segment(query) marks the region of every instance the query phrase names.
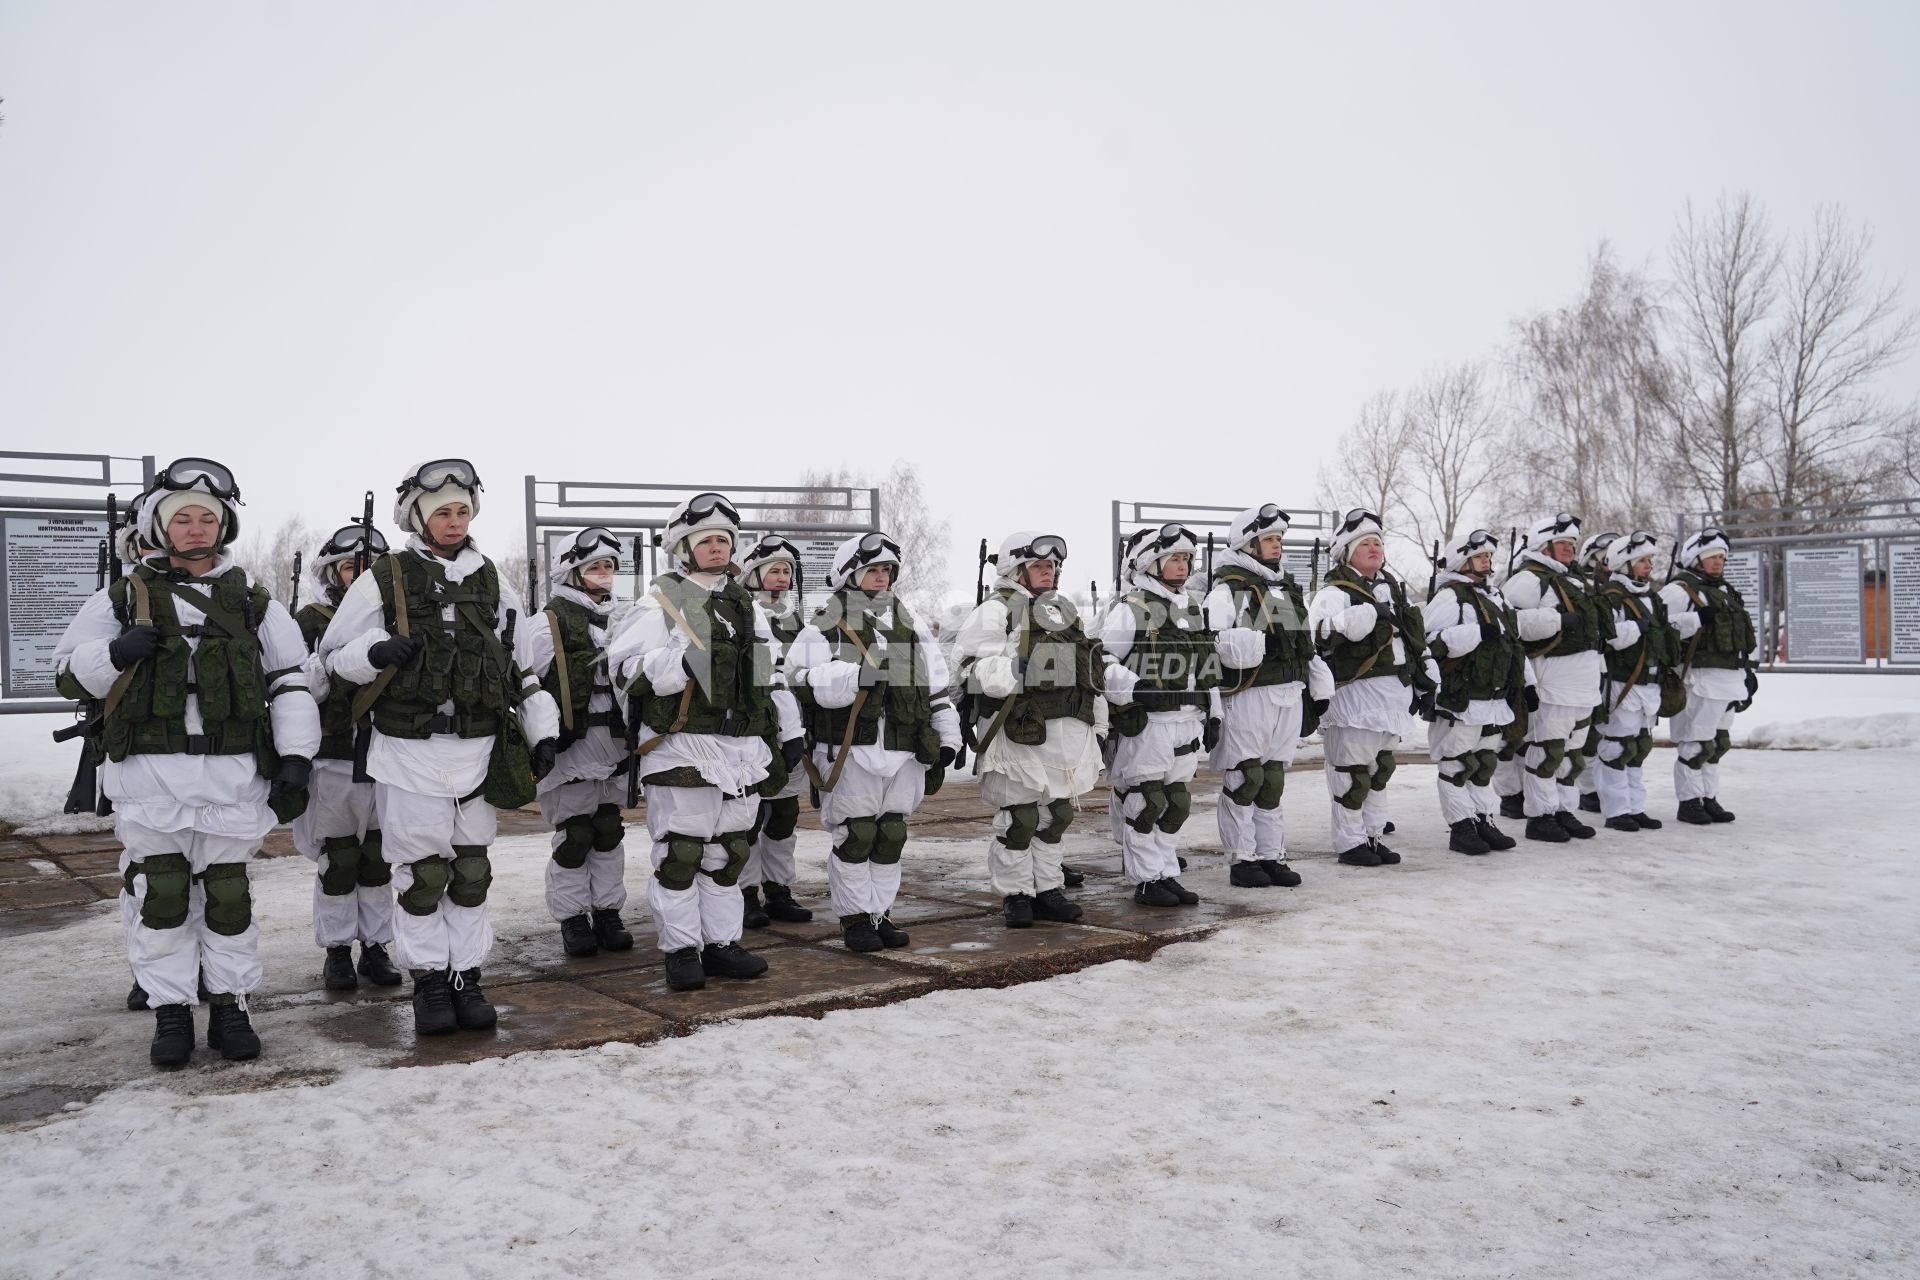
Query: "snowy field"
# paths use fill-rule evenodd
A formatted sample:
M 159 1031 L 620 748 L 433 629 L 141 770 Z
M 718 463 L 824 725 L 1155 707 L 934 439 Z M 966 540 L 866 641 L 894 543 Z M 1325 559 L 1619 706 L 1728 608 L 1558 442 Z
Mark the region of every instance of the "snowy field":
M 884 1008 L 719 1025 L 678 1040 L 429 1068 L 358 1067 L 334 1047 L 332 1084 L 247 1090 L 317 1053 L 291 994 L 314 986 L 304 863 L 281 858 L 259 868 L 269 993 L 259 1063 L 191 1069 L 116 1089 L 49 1121 L 0 1133 L 0 1275 L 82 1277 L 189 1273 L 415 1277 L 636 1276 L 1886 1276 L 1920 1275 L 1920 891 L 1913 876 L 1920 749 L 1735 752 L 1721 796 L 1741 821 L 1467 859 L 1445 853 L 1429 768 L 1403 767 L 1393 785 L 1405 865 L 1362 872 L 1330 861 L 1325 797 L 1312 775 L 1295 775 L 1287 804 L 1305 882 L 1285 914 L 1129 961 L 1010 990 L 945 992 Z M 0 1076 L 83 1075 L 90 1058 L 144 1054 L 148 1019 L 115 1011 L 126 979 L 106 904 L 68 927 L 1 942 Z M 500 846 L 501 946 L 551 945 L 535 887 L 544 844 L 523 838 Z M 1670 752 L 1649 772 L 1654 814 L 1671 816 Z M 923 840 L 913 859 L 979 859 L 977 844 Z M 826 850 L 812 834 L 801 859 L 816 882 Z M 1867 689 L 1882 705 L 1903 680 Z

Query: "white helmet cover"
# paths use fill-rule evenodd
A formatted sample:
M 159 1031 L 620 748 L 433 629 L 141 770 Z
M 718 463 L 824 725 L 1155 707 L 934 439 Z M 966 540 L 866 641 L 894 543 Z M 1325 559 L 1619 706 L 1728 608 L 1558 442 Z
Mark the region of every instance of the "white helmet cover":
M 722 494 L 705 492 L 688 497 L 674 507 L 658 540 L 685 568 L 691 569 L 694 563 L 692 547 L 705 533 L 720 532 L 727 535 L 730 547 L 738 547 L 741 531 L 739 515 L 733 503 Z
M 1241 551 L 1252 556 L 1254 545 L 1260 537 L 1272 534 L 1284 536 L 1290 526 L 1290 516 L 1275 504 L 1269 503 L 1240 512 L 1229 525 L 1226 548 L 1231 551 Z
M 1018 530 L 1006 536 L 992 559 L 998 578 L 1011 584 L 1024 566 L 1040 561 L 1051 561 L 1057 568 L 1064 564 L 1067 554 L 1067 544 L 1061 536 L 1029 530 Z
M 1528 533 L 1527 549 L 1544 553 L 1551 543 L 1557 541 L 1569 541 L 1579 545 L 1582 530 L 1580 519 L 1564 511 L 1541 521 Z
M 553 557 L 549 569 L 549 581 L 556 586 L 562 585 L 585 588 L 578 572 L 587 565 L 599 560 L 610 560 L 618 567 L 622 543 L 610 530 L 600 526 L 589 526 L 573 538 L 565 548 Z
M 1655 554 L 1658 548 L 1658 540 L 1652 533 L 1645 531 L 1635 531 L 1617 537 L 1608 549 L 1606 558 L 1612 572 L 1625 574 L 1633 561 Z
M 463 459 L 451 458 L 431 461 L 414 468 L 398 485 L 393 521 L 401 531 L 425 535 L 425 516 L 447 502 L 462 501 L 468 505 L 472 516 L 477 517 L 480 511 L 480 492 L 483 487 L 472 464 Z M 420 510 L 422 502 L 433 502 L 424 510 Z
M 1701 559 L 1714 554 L 1727 555 L 1730 551 L 1730 546 L 1721 530 L 1709 527 L 1693 535 L 1681 546 L 1680 561 L 1684 568 L 1697 568 Z
M 1485 529 L 1477 529 L 1458 535 L 1446 545 L 1442 553 L 1444 566 L 1449 571 L 1462 574 L 1466 572 L 1465 565 L 1477 554 L 1495 552 L 1500 544 L 1497 536 Z
M 1596 569 L 1601 568 L 1609 559 L 1612 546 L 1622 535 L 1616 531 L 1603 531 L 1587 537 L 1580 549 L 1579 558 L 1582 563 Z
M 894 568 L 894 578 L 897 583 L 901 569 L 899 544 L 886 533 L 872 532 L 852 536 L 844 541 L 836 551 L 832 567 L 828 576 L 828 589 L 835 591 L 847 589 L 865 568 L 880 564 L 891 564 Z
M 764 569 L 774 564 L 783 562 L 793 566 L 796 576 L 799 570 L 799 555 L 797 547 L 786 538 L 776 533 L 765 533 L 751 544 L 740 548 L 739 555 L 743 585 L 750 590 L 763 590 L 762 579 Z
M 1158 571 L 1167 557 L 1184 552 L 1190 555 L 1198 554 L 1198 543 L 1192 531 L 1177 523 L 1169 523 L 1155 528 L 1149 528 L 1139 531 L 1129 545 L 1129 568 L 1134 574 L 1159 577 Z
M 157 551 L 169 548 L 163 530 L 175 513 L 186 506 L 199 505 L 215 511 L 221 522 L 221 535 L 216 548 L 225 548 L 236 540 L 238 532 L 237 506 L 242 499 L 230 472 L 221 464 L 198 458 L 184 458 L 173 462 L 156 474 L 154 486 L 139 502 L 135 524 L 139 537 Z
M 1357 508 L 1348 511 L 1330 543 L 1330 558 L 1335 563 L 1345 563 L 1353 547 L 1368 536 L 1378 539 L 1384 544 L 1384 528 L 1379 514 L 1365 509 Z

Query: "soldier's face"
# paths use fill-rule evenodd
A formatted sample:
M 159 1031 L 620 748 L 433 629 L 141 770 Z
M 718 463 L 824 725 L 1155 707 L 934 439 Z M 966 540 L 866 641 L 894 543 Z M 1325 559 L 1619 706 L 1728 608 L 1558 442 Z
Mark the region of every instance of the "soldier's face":
M 351 586 L 357 575 L 357 570 L 353 561 L 349 559 L 336 563 L 336 572 L 340 583 L 343 589 Z
M 1726 561 L 1726 556 L 1720 552 L 1701 557 L 1699 564 L 1702 573 L 1708 576 L 1719 576 L 1723 571 Z
M 889 564 L 881 564 L 868 567 L 861 572 L 857 584 L 860 590 L 869 594 L 878 594 L 889 590 L 893 580 L 894 567 Z
M 1050 590 L 1054 587 L 1057 575 L 1057 566 L 1053 560 L 1038 560 L 1029 562 L 1022 568 L 1022 581 L 1028 590 L 1036 592 Z
M 219 515 L 206 507 L 189 506 L 176 511 L 168 522 L 167 533 L 170 544 L 175 550 L 184 551 L 212 547 L 218 539 L 221 525 Z
M 439 547 L 456 546 L 466 538 L 472 514 L 470 507 L 465 502 L 452 502 L 437 508 L 427 517 L 428 539 Z
M 731 555 L 732 541 L 725 533 L 713 532 L 699 539 L 693 546 L 694 563 L 697 570 L 705 572 L 714 572 L 723 570 Z
M 1177 552 L 1164 557 L 1161 562 L 1160 579 L 1169 586 L 1178 586 L 1184 583 L 1190 575 L 1193 555 L 1187 552 Z
M 1469 573 L 1476 575 L 1485 575 L 1490 573 L 1492 565 L 1492 553 L 1483 551 L 1475 554 L 1467 561 L 1466 568 Z
M 1352 568 L 1363 576 L 1371 576 L 1379 570 L 1384 563 L 1385 555 L 1383 543 L 1377 538 L 1369 537 L 1362 540 L 1350 550 L 1349 561 Z
M 1563 565 L 1570 564 L 1576 555 L 1576 547 L 1574 541 L 1561 539 L 1553 541 L 1548 544 L 1548 553 L 1551 558 Z
M 615 561 L 608 559 L 600 559 L 591 562 L 581 570 L 581 579 L 588 589 L 598 591 L 611 591 L 616 570 Z
M 1265 534 L 1258 538 L 1256 545 L 1256 556 L 1263 561 L 1274 561 L 1280 558 L 1283 548 L 1283 536 L 1278 534 Z
M 792 566 L 783 560 L 762 567 L 760 578 L 762 588 L 771 592 L 783 592 L 791 588 L 793 576 Z
M 1652 573 L 1652 556 L 1643 556 L 1631 562 L 1628 567 L 1629 573 L 1633 580 L 1640 582 L 1648 581 Z

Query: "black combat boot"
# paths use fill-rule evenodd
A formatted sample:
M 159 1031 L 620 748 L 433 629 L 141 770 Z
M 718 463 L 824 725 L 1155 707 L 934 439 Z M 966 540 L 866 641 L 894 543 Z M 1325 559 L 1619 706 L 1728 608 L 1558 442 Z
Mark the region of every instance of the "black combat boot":
M 1580 797 L 1578 806 L 1581 811 L 1596 813 L 1603 812 L 1597 792 L 1583 792 Z
M 481 987 L 481 970 L 476 967 L 453 972 L 450 981 L 452 1003 L 458 1027 L 463 1030 L 485 1030 L 493 1028 L 497 1021 L 497 1012 L 493 1004 L 488 1001 Z
M 1134 893 L 1135 904 L 1157 907 L 1171 907 L 1181 905 L 1181 899 L 1168 885 L 1167 880 L 1155 880 L 1136 885 Z
M 1363 867 L 1376 867 L 1382 864 L 1371 842 L 1367 842 L 1342 852 L 1337 861 L 1347 865 Z
M 1476 829 L 1481 838 L 1492 850 L 1499 851 L 1509 850 L 1517 847 L 1517 841 L 1506 834 L 1494 824 L 1489 816 L 1482 815 L 1476 818 Z
M 1481 835 L 1474 819 L 1462 819 L 1450 824 L 1449 850 L 1468 855 L 1488 855 L 1492 850 Z
M 739 979 L 748 979 L 762 976 L 768 971 L 768 963 L 764 958 L 745 949 L 736 942 L 706 944 L 699 955 L 702 971 L 708 975 Z
M 1642 828 L 1629 814 L 1606 818 L 1603 824 L 1607 829 L 1620 832 L 1638 834 Z
M 1735 821 L 1735 814 L 1721 806 L 1716 797 L 1709 796 L 1702 799 L 1701 804 L 1714 823 L 1730 823 Z
M 784 923 L 805 923 L 813 920 L 813 911 L 796 903 L 789 886 L 768 882 L 761 886 L 765 900 L 765 909 L 771 920 Z
M 247 1010 L 241 1007 L 233 996 L 217 994 L 210 999 L 207 1032 L 207 1047 L 220 1051 L 223 1058 L 234 1061 L 249 1060 L 260 1055 L 261 1043 L 251 1024 Z
M 1061 923 L 1073 923 L 1081 919 L 1084 913 L 1081 907 L 1067 898 L 1061 888 L 1045 890 L 1033 899 L 1033 917 L 1038 920 Z
M 458 1025 L 454 1011 L 452 993 L 446 972 L 438 970 L 411 970 L 414 985 L 412 999 L 416 1035 L 437 1035 L 451 1033 Z
M 328 991 L 347 991 L 357 989 L 358 979 L 354 968 L 351 944 L 327 947 L 323 967 L 323 985 Z
M 1654 830 L 1661 829 L 1664 824 L 1661 820 L 1654 819 L 1644 813 L 1635 813 L 1629 815 L 1640 828 L 1648 830 Z
M 357 971 L 376 986 L 385 987 L 400 986 L 403 976 L 392 963 L 383 944 L 362 942 Z
M 1524 834 L 1528 839 L 1550 843 L 1568 843 L 1572 838 L 1552 814 L 1528 818 Z
M 565 955 L 572 957 L 590 957 L 598 954 L 599 946 L 589 915 L 582 913 L 565 918 L 560 922 Z
M 1393 865 L 1401 862 L 1401 856 L 1376 837 L 1369 839 L 1369 844 L 1381 865 Z
M 152 1065 L 164 1067 L 177 1067 L 189 1061 L 194 1047 L 194 1030 L 191 1006 L 183 1004 L 156 1006 L 156 1027 L 150 1050 L 150 1061 Z
M 762 908 L 758 886 L 744 886 L 742 892 L 744 906 L 743 913 L 743 927 L 749 929 L 764 929 L 770 924 L 770 914 Z
M 632 949 L 634 942 L 632 934 L 625 926 L 618 908 L 597 908 L 592 911 L 592 925 L 595 938 L 601 950 L 609 952 L 624 952 Z
M 1035 917 L 1033 896 L 1025 894 L 1006 895 L 1003 900 L 1003 914 L 1006 927 L 1012 929 L 1023 929 L 1032 927 Z
M 874 923 L 874 927 L 885 948 L 896 948 L 905 947 L 909 942 L 909 935 L 894 924 L 888 914 L 882 914 Z
M 1524 806 L 1524 796 L 1517 793 L 1513 795 L 1500 797 L 1499 806 L 1500 816 L 1512 820 L 1523 820 L 1526 816 Z
M 1595 828 L 1581 821 L 1573 812 L 1562 809 L 1552 815 L 1554 819 L 1569 836 L 1578 839 L 1592 839 L 1596 833 Z
M 126 1007 L 128 1011 L 141 1011 L 149 1008 L 149 1001 L 146 991 L 136 981 L 132 986 L 126 998 Z
M 844 943 L 849 950 L 855 952 L 872 952 L 882 950 L 885 946 L 871 916 L 862 914 L 843 916 L 840 921 Z
M 686 947 L 664 954 L 664 965 L 668 986 L 675 991 L 690 991 L 702 989 L 705 984 L 705 973 L 700 948 Z
M 1267 875 L 1270 883 L 1277 887 L 1295 888 L 1302 883 L 1301 877 L 1284 860 L 1274 859 L 1262 859 L 1257 863 Z
M 1258 861 L 1240 861 L 1232 864 L 1229 877 L 1230 886 L 1251 888 L 1271 887 L 1272 881 L 1265 870 Z
M 1693 825 L 1712 825 L 1713 819 L 1699 798 L 1693 798 L 1680 801 L 1676 815 L 1679 821 Z
M 1063 863 L 1061 868 L 1065 887 L 1082 887 L 1085 882 L 1085 874 Z
M 1189 890 L 1177 879 L 1173 877 L 1166 877 L 1163 882 L 1166 887 L 1175 894 L 1181 905 L 1196 905 L 1200 900 L 1199 895 Z

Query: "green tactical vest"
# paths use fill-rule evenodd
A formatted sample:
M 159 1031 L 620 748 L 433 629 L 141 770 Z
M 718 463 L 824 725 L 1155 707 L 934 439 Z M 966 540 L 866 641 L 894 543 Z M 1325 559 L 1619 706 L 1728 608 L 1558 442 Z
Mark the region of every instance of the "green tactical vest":
M 989 596 L 1004 605 L 1015 628 L 1015 654 L 1029 659 L 1021 688 L 1012 695 L 1013 707 L 1002 724 L 1001 735 L 1017 745 L 1036 746 L 1046 742 L 1048 720 L 1072 718 L 1090 725 L 1094 723 L 1096 701 L 1104 692 L 1104 669 L 1098 641 L 1087 637 L 1071 600 L 1051 590 L 1033 598 L 1003 586 Z M 973 713 L 977 724 L 991 724 L 1008 699 L 987 697 L 973 685 Z
M 938 763 L 939 739 L 932 722 L 932 703 L 927 656 L 921 651 L 912 619 L 897 598 L 892 602 L 893 626 L 883 631 L 888 647 L 885 678 L 874 684 L 880 672 L 872 671 L 860 650 L 872 651 L 877 630 L 869 597 L 851 589 L 837 592 L 811 622 L 826 639 L 834 659 L 863 666 L 862 686 L 869 689 L 856 721 L 852 719 L 852 707 L 833 709 L 821 707 L 805 687 L 796 690 L 813 741 L 838 751 L 847 738 L 849 722 L 854 725 L 850 745 L 872 745 L 878 742 L 887 750 L 911 752 L 922 765 Z M 884 741 L 879 727 L 884 713 Z
M 103 741 L 108 758 L 117 762 L 139 754 L 254 755 L 264 775 L 274 767 L 267 694 L 271 676 L 264 670 L 257 632 L 272 599 L 266 589 L 250 584 L 245 570 L 236 566 L 217 576 L 192 580 L 210 590 L 210 601 L 203 606 L 198 592 L 176 586 L 165 570 L 143 562 L 128 575 L 107 586 L 114 613 L 123 629 L 135 625 L 133 578 L 137 574 L 147 586 L 152 623 L 162 635 L 155 656 L 136 665 L 119 703 L 105 719 Z M 176 590 L 207 614 L 202 623 L 182 626 L 175 605 Z M 199 735 L 188 734 L 185 715 L 189 694 L 196 695 L 203 728 Z M 189 646 L 188 637 L 198 637 L 197 650 Z
M 1592 651 L 1601 651 L 1614 635 L 1612 610 L 1584 578 L 1577 578 L 1571 573 L 1558 573 L 1535 561 L 1528 561 L 1521 570 L 1539 576 L 1548 589 L 1542 592 L 1542 607 L 1552 600 L 1556 609 L 1577 614 L 1575 620 L 1564 623 L 1560 632 L 1543 640 L 1528 655 L 1561 657 Z
M 1225 684 L 1229 692 L 1306 680 L 1314 648 L 1306 620 L 1306 607 L 1302 590 L 1290 574 L 1284 574 L 1277 584 L 1267 582 L 1238 565 L 1221 566 L 1214 576 L 1215 582 L 1228 586 L 1235 609 L 1237 626 L 1280 636 L 1279 653 L 1267 652 L 1256 669 L 1235 669 L 1227 674 Z M 1267 604 L 1269 587 L 1278 586 L 1282 595 L 1272 604 Z
M 1624 608 L 1630 619 L 1650 618 L 1650 624 L 1643 636 L 1627 647 L 1606 650 L 1607 673 L 1613 681 L 1623 684 L 1632 679 L 1636 684 L 1651 684 L 1659 672 L 1680 666 L 1681 654 L 1678 633 L 1670 624 L 1665 603 L 1656 592 L 1634 593 L 1618 582 L 1609 582 L 1602 595 L 1611 607 Z
M 1502 627 L 1502 638 L 1496 642 L 1481 641 L 1465 654 L 1453 658 L 1445 655 L 1443 642 L 1436 636 L 1435 649 L 1443 676 L 1436 706 L 1455 713 L 1464 712 L 1471 701 L 1508 700 L 1524 686 L 1526 654 L 1518 633 L 1517 613 L 1508 605 L 1496 601 L 1467 583 L 1455 581 L 1446 586 L 1460 604 L 1462 623 L 1471 619 L 1481 624 L 1496 623 Z
M 790 609 L 786 612 L 776 615 L 768 612 L 768 621 L 770 629 L 783 655 L 798 636 L 804 625 L 797 609 Z
M 1697 608 L 1704 602 L 1716 610 L 1713 627 L 1701 629 L 1692 657 L 1692 666 L 1705 668 L 1744 669 L 1750 661 L 1757 636 L 1740 591 L 1722 578 L 1709 578 L 1689 568 L 1675 574 L 1671 580 L 1681 585 Z
M 560 648 L 540 683 L 554 698 L 556 705 L 565 707 L 570 716 L 562 722 L 560 750 L 581 739 L 590 727 L 605 727 L 617 739 L 624 738 L 627 729 L 616 697 L 609 712 L 591 713 L 589 707 L 597 676 L 604 670 L 605 651 L 592 637 L 591 626 L 600 616 L 575 601 L 555 595 L 534 625 L 550 626 L 544 614 L 551 614 L 558 624 Z M 559 670 L 563 661 L 566 665 L 568 699 L 563 704 Z
M 1215 635 L 1207 628 L 1204 614 L 1187 593 L 1179 592 L 1175 601 L 1137 589 L 1122 597 L 1133 614 L 1135 626 L 1132 646 L 1123 665 L 1139 676 L 1132 702 L 1147 712 L 1176 710 L 1183 707 L 1208 708 L 1207 691 L 1222 684 L 1223 672 L 1215 647 Z
M 1407 600 L 1404 584 L 1396 577 L 1383 574 L 1379 581 L 1387 581 L 1400 623 L 1398 633 L 1406 659 L 1398 665 L 1394 661 L 1392 642 L 1396 634 L 1396 625 L 1382 617 L 1369 635 L 1356 643 L 1336 629 L 1319 642 L 1320 653 L 1331 669 L 1337 686 L 1357 680 L 1391 675 L 1407 686 L 1415 682 L 1414 672 L 1425 650 L 1423 613 Z M 1365 579 L 1347 565 L 1341 563 L 1327 572 L 1325 584 L 1338 587 L 1353 597 L 1354 603 L 1374 603 L 1373 589 L 1378 582 Z
M 686 651 L 696 676 L 682 692 L 660 696 L 642 684 L 641 720 L 656 735 L 674 731 L 725 736 L 769 738 L 776 722 L 768 688 L 773 678 L 772 653 L 756 634 L 754 597 L 732 578 L 715 592 L 671 571 L 653 578 L 652 591 L 673 605 L 666 617 L 666 626 L 677 631 L 682 625 L 672 616 L 676 610 L 699 642 Z
M 439 560 L 409 550 L 380 557 L 369 570 L 381 594 L 386 630 L 397 635 L 394 568 L 399 564 L 411 636 L 423 641 L 423 648 L 399 668 L 372 708 L 373 724 L 386 736 L 421 740 L 437 733 L 454 733 L 465 739 L 497 734 L 501 718 L 517 700 L 512 661 L 494 628 L 501 596 L 497 569 L 491 560 L 457 584 L 448 581 Z M 443 720 L 440 706 L 451 700 L 454 715 Z M 442 609 L 452 604 L 455 619 L 445 622 Z
M 350 760 L 354 758 L 354 735 L 351 710 L 360 687 L 329 672 L 328 696 L 319 702 L 322 737 L 316 759 Z M 312 602 L 302 607 L 295 616 L 309 650 L 317 651 L 320 641 L 336 612 L 335 605 Z

